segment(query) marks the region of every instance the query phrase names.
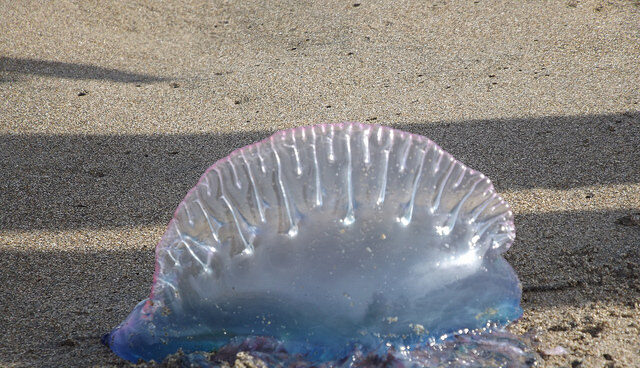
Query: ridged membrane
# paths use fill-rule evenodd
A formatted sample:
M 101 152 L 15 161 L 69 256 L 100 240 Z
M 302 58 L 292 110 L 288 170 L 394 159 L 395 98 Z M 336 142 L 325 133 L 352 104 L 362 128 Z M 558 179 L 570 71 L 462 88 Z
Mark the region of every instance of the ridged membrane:
M 156 267 L 151 296 L 140 303 L 122 324 L 104 338 L 115 353 L 130 361 L 159 359 L 182 348 L 185 352 L 220 348 L 234 338 L 267 335 L 280 340 L 291 353 L 302 353 L 316 361 L 338 359 L 356 343 L 364 349 L 377 349 L 381 346 L 416 346 L 460 329 L 478 329 L 490 323 L 506 323 L 522 315 L 519 305 L 521 290 L 516 274 L 501 256 L 515 238 L 512 212 L 484 175 L 463 165 L 427 138 L 386 127 L 357 124 L 335 124 L 298 128 L 279 132 L 265 140 L 235 151 L 209 168 L 182 201 L 156 249 Z

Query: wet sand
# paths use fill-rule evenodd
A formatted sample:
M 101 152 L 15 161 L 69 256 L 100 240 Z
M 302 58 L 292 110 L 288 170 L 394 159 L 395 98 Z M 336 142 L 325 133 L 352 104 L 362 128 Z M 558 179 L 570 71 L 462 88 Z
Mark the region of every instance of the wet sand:
M 490 177 L 516 214 L 517 240 L 506 256 L 522 280 L 524 317 L 511 327 L 516 333 L 537 328 L 541 354 L 560 345 L 568 354 L 541 359 L 542 367 L 640 367 L 640 225 L 624 217 L 640 211 L 640 4 L 636 1 L 563 1 L 557 2 L 447 1 L 257 2 L 201 1 L 135 2 L 57 0 L 4 2 L 0 8 L 0 236 L 0 366 L 118 366 L 124 363 L 99 342 L 100 336 L 118 324 L 150 290 L 154 263 L 154 248 L 178 203 L 207 167 L 233 150 L 284 128 L 317 123 L 356 121 L 388 125 L 430 137 L 460 160 Z

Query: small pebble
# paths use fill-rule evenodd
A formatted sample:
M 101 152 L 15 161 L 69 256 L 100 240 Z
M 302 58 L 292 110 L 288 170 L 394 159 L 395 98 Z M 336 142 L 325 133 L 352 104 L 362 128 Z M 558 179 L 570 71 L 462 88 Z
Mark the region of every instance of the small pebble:
M 540 352 L 544 356 L 557 356 L 564 355 L 568 354 L 567 350 L 560 346 L 556 346 L 554 347 L 549 349 L 545 349 Z

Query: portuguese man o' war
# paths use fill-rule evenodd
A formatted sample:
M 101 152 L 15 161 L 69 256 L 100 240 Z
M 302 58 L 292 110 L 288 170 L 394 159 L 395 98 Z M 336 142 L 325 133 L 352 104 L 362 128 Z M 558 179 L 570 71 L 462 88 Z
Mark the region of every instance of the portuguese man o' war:
M 269 366 L 301 361 L 332 366 L 362 366 L 386 359 L 419 366 L 451 346 L 484 346 L 501 355 L 519 368 L 532 358 L 511 339 L 494 334 L 483 340 L 481 331 L 503 326 L 521 317 L 521 286 L 513 269 L 502 256 L 515 239 L 513 216 L 507 203 L 497 193 L 488 178 L 458 161 L 427 138 L 386 127 L 357 124 L 333 124 L 298 128 L 279 132 L 262 141 L 235 151 L 209 168 L 181 202 L 156 248 L 156 265 L 151 295 L 137 305 L 125 321 L 102 339 L 119 356 L 130 361 L 159 361 L 181 349 L 186 355 L 198 351 L 255 351 Z

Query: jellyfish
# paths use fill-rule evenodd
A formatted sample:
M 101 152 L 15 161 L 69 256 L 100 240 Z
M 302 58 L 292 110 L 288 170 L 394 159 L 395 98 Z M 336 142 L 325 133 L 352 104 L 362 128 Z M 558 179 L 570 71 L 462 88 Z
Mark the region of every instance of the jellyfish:
M 384 359 L 423 363 L 433 357 L 433 347 L 476 345 L 488 346 L 487 341 L 501 341 L 494 335 L 480 344 L 475 331 L 499 328 L 521 317 L 521 285 L 513 269 L 502 256 L 516 238 L 512 212 L 485 175 L 464 165 L 428 138 L 383 126 L 348 123 L 310 126 L 281 131 L 264 140 L 237 150 L 209 167 L 179 205 L 156 249 L 156 264 L 150 296 L 136 306 L 127 318 L 102 339 L 116 354 L 129 361 L 160 361 L 179 350 L 188 354 L 199 351 L 239 351 L 245 346 L 269 356 L 264 359 L 277 365 L 293 357 L 312 363 L 363 362 Z

